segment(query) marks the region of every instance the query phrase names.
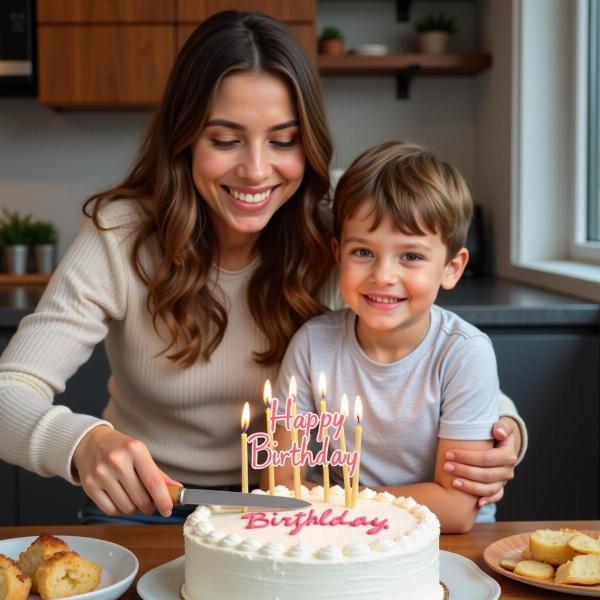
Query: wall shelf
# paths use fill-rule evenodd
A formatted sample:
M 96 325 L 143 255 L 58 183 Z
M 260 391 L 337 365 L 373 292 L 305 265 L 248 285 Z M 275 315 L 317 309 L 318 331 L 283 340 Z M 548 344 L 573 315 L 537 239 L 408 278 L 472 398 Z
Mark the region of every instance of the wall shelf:
M 419 75 L 453 76 L 474 75 L 490 68 L 492 64 L 492 54 L 447 54 L 439 55 L 412 53 L 405 54 L 392 54 L 381 56 L 365 56 L 354 54 L 347 54 L 340 56 L 333 56 L 319 55 L 317 59 L 318 71 L 323 75 L 369 75 L 374 76 L 395 75 L 412 67 L 419 67 Z
M 492 58 L 490 54 L 447 54 L 439 55 L 412 53 L 377 56 L 366 56 L 349 53 L 341 56 L 333 56 L 319 55 L 317 59 L 317 66 L 321 75 L 354 76 L 378 76 L 395 75 L 397 82 L 397 98 L 404 99 L 409 97 L 410 84 L 415 76 L 465 76 L 477 74 L 491 67 L 492 63 Z
M 0 286 L 5 285 L 16 285 L 39 284 L 47 284 L 51 276 L 50 274 L 30 273 L 23 275 L 14 275 L 6 273 L 0 273 Z

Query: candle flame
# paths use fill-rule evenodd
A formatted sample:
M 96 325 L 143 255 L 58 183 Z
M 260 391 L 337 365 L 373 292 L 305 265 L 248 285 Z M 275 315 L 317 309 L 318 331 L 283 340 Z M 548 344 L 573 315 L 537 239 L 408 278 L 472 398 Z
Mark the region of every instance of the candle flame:
M 357 395 L 355 399 L 355 417 L 358 425 L 360 422 L 362 418 L 363 409 L 362 407 L 362 403 L 361 399 L 359 395 Z
M 271 407 L 272 391 L 270 381 L 268 378 L 265 382 L 264 386 L 263 395 L 263 400 L 267 407 L 269 408 Z
M 344 393 L 342 396 L 341 403 L 340 411 L 343 416 L 346 417 L 348 416 L 349 412 L 348 396 Z
M 325 376 L 324 372 L 321 372 L 319 378 L 319 390 L 321 398 L 322 399 L 324 399 L 326 395 L 326 383 Z
M 297 386 L 295 376 L 292 375 L 290 379 L 288 396 L 295 399 L 297 396 Z
M 245 402 L 243 409 L 241 420 L 241 427 L 244 432 L 248 430 L 250 419 L 250 412 L 249 403 Z

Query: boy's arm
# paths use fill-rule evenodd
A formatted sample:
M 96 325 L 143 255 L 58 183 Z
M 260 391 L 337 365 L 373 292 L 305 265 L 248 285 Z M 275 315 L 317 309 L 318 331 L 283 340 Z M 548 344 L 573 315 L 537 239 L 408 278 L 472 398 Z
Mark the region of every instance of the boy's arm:
M 465 533 L 469 531 L 474 523 L 478 513 L 477 498 L 454 487 L 452 483 L 453 478 L 452 474 L 445 472 L 443 468 L 446 452 L 451 448 L 465 450 L 484 450 L 492 447 L 492 441 L 462 441 L 440 438 L 437 447 L 434 481 L 403 486 L 377 488 L 377 491 L 386 491 L 397 496 L 411 496 L 418 502 L 425 505 L 436 514 L 440 522 L 442 533 Z
M 446 455 L 446 461 L 444 468 L 454 476 L 454 485 L 458 485 L 466 492 L 479 497 L 478 504 L 480 506 L 500 501 L 504 494 L 504 486 L 514 478 L 514 468 L 524 457 L 527 447 L 527 431 L 524 421 L 519 415 L 513 402 L 505 394 L 499 392 L 499 411 L 501 416 L 493 427 L 494 447 L 486 451 L 469 451 L 451 447 Z

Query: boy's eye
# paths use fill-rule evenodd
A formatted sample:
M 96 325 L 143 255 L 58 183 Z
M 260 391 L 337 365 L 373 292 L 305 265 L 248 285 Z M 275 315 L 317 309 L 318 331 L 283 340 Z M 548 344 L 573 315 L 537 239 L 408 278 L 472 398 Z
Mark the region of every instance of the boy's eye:
M 422 260 L 422 256 L 418 254 L 409 252 L 410 253 L 405 253 L 402 258 L 404 260 L 408 262 L 416 262 Z
M 231 148 L 239 142 L 238 140 L 222 140 L 215 138 L 211 138 L 211 142 L 214 147 L 221 148 Z
M 352 251 L 352 254 L 358 257 L 362 258 L 371 257 L 372 255 L 371 251 L 365 248 L 357 248 Z

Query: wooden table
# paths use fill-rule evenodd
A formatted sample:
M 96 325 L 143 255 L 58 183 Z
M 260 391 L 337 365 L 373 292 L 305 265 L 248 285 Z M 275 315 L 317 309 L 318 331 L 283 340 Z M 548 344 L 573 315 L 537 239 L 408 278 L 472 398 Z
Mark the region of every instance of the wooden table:
M 138 577 L 150 570 L 183 554 L 182 527 L 177 525 L 153 526 L 52 526 L 0 527 L 0 539 L 36 535 L 43 531 L 56 535 L 78 535 L 98 538 L 114 542 L 128 548 L 136 554 L 140 563 Z M 498 581 L 502 589 L 501 600 L 550 599 L 559 600 L 563 595 L 557 593 L 535 588 L 501 576 L 488 569 L 483 562 L 482 555 L 484 548 L 498 539 L 524 532 L 547 527 L 557 529 L 561 527 L 569 527 L 583 529 L 600 529 L 600 521 L 563 521 L 559 522 L 501 522 L 490 524 L 476 524 L 470 533 L 458 535 L 442 535 L 440 545 L 442 549 L 462 555 L 472 560 L 481 568 Z M 134 584 L 122 598 L 127 599 L 139 599 Z M 574 599 L 579 596 L 568 596 Z

